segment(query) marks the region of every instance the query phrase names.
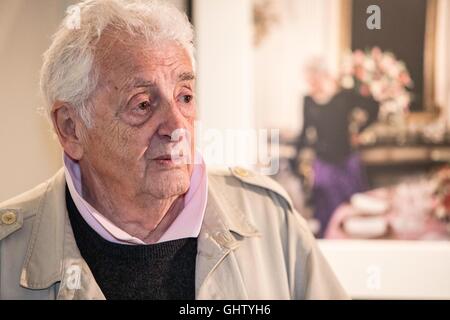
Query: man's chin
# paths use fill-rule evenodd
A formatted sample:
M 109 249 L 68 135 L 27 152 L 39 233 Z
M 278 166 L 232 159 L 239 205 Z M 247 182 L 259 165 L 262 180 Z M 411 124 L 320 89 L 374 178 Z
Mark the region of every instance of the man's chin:
M 159 196 L 157 197 L 166 198 L 183 194 L 189 189 L 190 181 L 190 176 L 186 166 L 169 169 L 154 171 L 147 176 L 146 182 L 147 190 L 152 191 L 149 192 Z

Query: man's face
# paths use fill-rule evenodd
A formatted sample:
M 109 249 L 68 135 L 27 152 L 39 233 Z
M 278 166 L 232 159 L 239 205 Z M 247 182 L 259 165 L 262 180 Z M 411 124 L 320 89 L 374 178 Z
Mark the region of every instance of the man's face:
M 87 130 L 81 165 L 86 165 L 110 188 L 116 188 L 112 191 L 132 197 L 150 195 L 159 199 L 171 197 L 185 193 L 189 187 L 192 164 L 177 164 L 170 160 L 170 156 L 176 150 L 185 149 L 184 154 L 194 152 L 194 131 L 193 127 L 196 113 L 196 106 L 194 98 L 194 73 L 188 53 L 177 42 L 168 42 L 150 46 L 143 41 L 113 41 L 108 45 L 101 46 L 104 51 L 97 54 L 100 70 L 99 86 L 92 98 L 93 126 Z M 190 143 L 186 144 L 186 136 L 173 140 L 172 135 L 175 129 L 185 129 L 190 137 Z M 183 144 L 188 147 L 182 148 Z

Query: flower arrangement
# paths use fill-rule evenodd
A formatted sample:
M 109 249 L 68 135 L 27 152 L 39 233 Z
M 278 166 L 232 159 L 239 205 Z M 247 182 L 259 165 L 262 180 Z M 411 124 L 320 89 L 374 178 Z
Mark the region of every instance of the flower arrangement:
M 390 52 L 382 52 L 379 47 L 375 47 L 364 52 L 360 50 L 356 50 L 347 54 L 342 61 L 339 79 L 340 86 L 346 89 L 356 89 L 362 96 L 372 96 L 380 105 L 380 111 L 379 115 L 381 119 L 385 119 L 390 115 L 403 117 L 409 112 L 409 106 L 412 96 L 408 89 L 412 88 L 413 83 L 405 64 L 401 61 L 396 59 L 395 55 Z

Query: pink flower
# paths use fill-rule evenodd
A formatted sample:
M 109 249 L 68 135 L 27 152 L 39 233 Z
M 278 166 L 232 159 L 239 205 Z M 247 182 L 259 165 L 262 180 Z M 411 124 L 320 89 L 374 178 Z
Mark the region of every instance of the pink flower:
M 360 66 L 359 66 L 355 68 L 355 75 L 358 80 L 363 81 L 365 78 L 365 73 L 366 73 L 364 69 Z
M 359 65 L 363 63 L 365 56 L 365 54 L 360 50 L 356 50 L 353 54 L 353 60 L 356 65 Z
M 403 85 L 408 87 L 409 86 L 412 84 L 412 81 L 408 73 L 409 72 L 404 71 L 402 72 L 401 72 L 399 76 L 399 80 L 402 84 Z

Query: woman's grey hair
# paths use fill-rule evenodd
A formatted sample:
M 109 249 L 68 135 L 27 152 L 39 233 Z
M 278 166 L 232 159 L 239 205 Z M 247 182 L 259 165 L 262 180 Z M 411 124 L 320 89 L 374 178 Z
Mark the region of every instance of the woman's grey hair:
M 98 71 L 94 61 L 97 43 L 106 29 L 110 29 L 124 32 L 131 37 L 136 36 L 143 37 L 151 43 L 168 40 L 177 42 L 187 50 L 194 69 L 195 67 L 193 37 L 193 29 L 186 15 L 173 6 L 160 1 L 140 0 L 87 0 L 69 8 L 66 17 L 53 37 L 53 41 L 49 49 L 45 52 L 40 81 L 41 91 L 46 103 L 45 112 L 49 120 L 53 104 L 57 101 L 69 103 L 75 108 L 87 127 L 92 125 L 91 114 L 88 101 L 98 84 Z

